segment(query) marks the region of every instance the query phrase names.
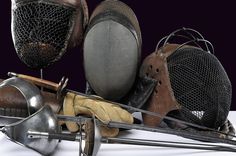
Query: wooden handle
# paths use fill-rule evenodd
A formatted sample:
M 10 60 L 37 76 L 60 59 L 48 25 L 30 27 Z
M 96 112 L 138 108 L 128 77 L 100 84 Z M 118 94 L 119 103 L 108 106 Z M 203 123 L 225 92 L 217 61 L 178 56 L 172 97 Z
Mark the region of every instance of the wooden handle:
M 59 89 L 59 87 L 60 85 L 56 83 L 46 80 L 45 80 L 31 76 L 26 75 L 22 74 L 19 74 L 10 72 L 9 71 L 8 76 L 12 77 L 15 76 L 13 77 L 18 77 L 23 79 L 36 85 L 49 89 L 54 91 L 58 91 Z

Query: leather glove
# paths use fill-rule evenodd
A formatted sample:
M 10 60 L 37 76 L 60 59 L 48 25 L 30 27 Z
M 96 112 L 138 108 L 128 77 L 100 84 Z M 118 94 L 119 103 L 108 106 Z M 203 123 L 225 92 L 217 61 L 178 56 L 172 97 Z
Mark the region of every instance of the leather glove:
M 82 96 L 71 93 L 67 93 L 64 100 L 63 107 L 63 114 L 66 115 L 72 116 L 81 115 L 94 116 L 103 123 L 108 123 L 109 121 L 120 122 L 130 124 L 134 123 L 133 122 L 133 118 L 131 114 L 127 111 L 123 109 L 116 105 L 110 103 L 92 99 Z M 119 129 L 115 128 L 110 128 L 103 126 L 101 128 L 101 132 L 102 136 L 114 136 L 118 135 L 119 131 Z M 76 123 L 72 122 L 66 122 L 66 125 L 69 131 L 74 132 L 78 131 L 79 129 L 78 125 Z

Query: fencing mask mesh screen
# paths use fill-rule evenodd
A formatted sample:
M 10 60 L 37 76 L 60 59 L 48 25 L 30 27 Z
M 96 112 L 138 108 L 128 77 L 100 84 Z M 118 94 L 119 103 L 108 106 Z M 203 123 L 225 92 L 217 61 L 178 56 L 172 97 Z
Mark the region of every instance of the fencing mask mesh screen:
M 142 44 L 141 33 L 138 21 L 135 14 L 129 6 L 122 2 L 117 0 L 105 0 L 98 5 L 92 14 L 90 20 L 84 39 L 84 67 L 85 71 L 86 79 L 94 92 L 98 95 L 106 99 L 113 100 L 117 101 L 122 99 L 131 89 L 135 81 L 141 57 L 141 46 Z
M 155 52 L 146 57 L 140 69 L 140 74 L 142 77 L 147 76 L 154 79 L 158 82 L 152 95 L 146 105 L 146 109 L 152 111 L 157 112 L 163 116 L 170 116 L 193 123 L 215 129 L 217 130 L 228 122 L 227 117 L 230 110 L 232 95 L 232 86 L 225 70 L 220 62 L 214 55 L 214 46 L 208 41 L 196 30 L 189 28 L 182 28 L 174 31 L 167 36 L 162 38 L 158 43 Z M 160 124 L 162 120 L 161 118 L 155 118 L 144 114 L 144 123 L 154 126 Z M 173 122 L 167 120 L 163 120 L 166 122 L 172 127 L 176 128 L 179 127 L 183 128 L 181 124 L 179 125 Z M 176 43 L 170 43 L 174 41 Z M 163 46 L 159 46 L 163 43 Z
M 68 41 L 71 34 L 74 22 L 73 21 L 75 10 L 73 7 L 57 4 L 52 2 L 44 1 L 29 1 L 22 3 L 18 3 L 13 7 L 12 12 L 12 34 L 16 51 L 20 59 L 28 66 L 32 68 L 42 68 L 58 60 L 64 53 L 67 47 Z
M 167 62 L 171 86 L 173 90 L 175 98 L 181 106 L 180 110 L 183 117 L 191 122 L 197 123 L 203 125 L 214 128 L 217 128 L 223 125 L 227 118 L 231 103 L 231 98 L 232 90 L 230 81 L 223 67 L 217 58 L 213 55 L 201 49 L 197 48 L 183 48 L 178 50 L 171 55 L 167 58 Z

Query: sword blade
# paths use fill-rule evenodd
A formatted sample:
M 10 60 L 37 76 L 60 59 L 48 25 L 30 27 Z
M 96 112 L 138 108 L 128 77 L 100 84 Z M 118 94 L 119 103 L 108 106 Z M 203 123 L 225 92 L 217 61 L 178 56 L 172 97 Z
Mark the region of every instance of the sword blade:
M 25 118 L 18 117 L 6 116 L 0 115 L 0 127 L 4 127 L 5 126 L 19 121 Z
M 122 138 L 102 138 L 101 141 L 103 143 L 117 143 L 121 144 L 138 145 L 146 146 L 163 147 L 169 147 L 178 148 L 191 149 L 206 150 L 221 151 L 236 152 L 236 149 L 232 147 L 222 146 L 206 144 L 193 144 L 189 143 L 189 144 L 178 142 L 164 141 L 148 140 L 140 139 Z
M 132 124 L 128 124 L 116 122 L 109 122 L 108 124 L 104 124 L 108 126 L 106 127 L 115 128 L 132 129 L 148 131 L 153 132 L 157 132 L 165 134 L 170 134 L 179 136 L 196 140 L 206 141 L 207 142 L 222 143 L 233 145 L 236 145 L 236 141 L 227 139 L 224 139 L 212 136 L 209 136 L 205 134 L 198 132 L 199 133 L 194 132 L 190 132 L 185 130 L 178 130 L 166 128 L 161 128 L 157 127 L 153 128 L 154 127 L 149 127 L 141 125 Z
M 69 92 L 82 96 L 86 97 L 90 99 L 101 101 L 109 103 L 116 105 L 117 105 L 128 110 L 130 110 L 134 111 L 139 112 L 153 116 L 155 116 L 159 117 L 163 119 L 166 119 L 170 121 L 174 121 L 174 122 L 186 125 L 191 127 L 198 128 L 198 129 L 211 131 L 216 133 L 221 134 L 228 136 L 231 136 L 232 138 L 236 138 L 236 136 L 231 134 L 226 134 L 228 133 L 221 132 L 217 130 L 203 126 L 196 124 L 188 122 L 171 117 L 165 116 L 163 116 L 158 113 L 145 110 L 137 108 L 131 106 L 116 102 L 111 101 L 94 96 L 88 95 L 83 93 L 68 89 L 65 90 L 68 92 Z
M 196 133 L 192 133 L 181 130 L 177 130 L 162 128 L 155 127 L 155 128 L 141 125 L 133 124 L 128 124 L 116 122 L 110 122 L 106 124 L 99 122 L 100 124 L 105 125 L 108 127 L 113 128 L 133 129 L 146 131 L 163 133 L 164 134 L 171 134 L 189 138 L 194 139 L 211 142 L 217 142 L 224 143 L 232 145 L 236 145 L 236 142 L 232 140 L 227 139 L 223 139 L 215 137 L 211 137 L 203 135 L 200 135 Z M 107 142 L 111 141 L 112 142 L 116 141 L 116 143 L 122 143 L 122 141 L 127 144 L 139 145 L 154 146 L 170 147 L 183 148 L 200 149 L 213 150 L 228 151 L 232 151 L 236 152 L 236 149 L 227 147 L 225 146 L 217 146 L 202 144 L 196 143 L 192 143 L 170 142 L 159 141 L 149 140 L 140 140 L 130 139 L 125 141 L 124 137 L 123 140 L 119 138 L 108 138 Z M 28 137 L 31 138 L 43 138 L 58 139 L 63 140 L 76 141 L 81 140 L 80 135 L 68 134 L 64 134 L 60 133 L 60 134 L 44 132 L 33 132 L 29 131 L 28 133 Z M 58 115 L 57 116 L 59 120 L 64 120 L 73 121 L 79 123 L 83 121 L 90 120 L 92 120 L 92 118 L 80 116 L 74 117 L 70 116 Z M 20 120 L 24 119 L 25 118 L 6 116 L 0 116 L 0 117 L 19 121 Z M 165 144 L 167 143 L 171 143 L 182 144 L 180 145 L 175 145 Z M 210 148 L 208 147 L 195 147 L 198 146 L 210 146 Z M 4 131 L 4 128 L 1 128 L 0 131 Z M 84 136 L 81 137 L 84 138 Z M 104 142 L 104 137 L 103 140 Z
M 6 116 L 0 115 L 0 127 L 3 127 L 7 125 L 12 124 L 21 120 L 26 119 L 21 117 Z M 73 116 L 57 115 L 56 116 L 58 120 L 67 121 L 72 121 L 77 123 L 81 123 L 87 120 L 91 120 L 92 118 L 80 116 L 73 117 Z
M 71 121 L 79 123 L 81 123 L 88 120 L 92 120 L 92 118 L 91 117 L 77 116 L 71 116 L 61 115 L 57 115 L 58 120 L 67 121 Z
M 90 98 L 91 99 L 97 100 L 105 102 L 114 104 L 126 109 L 129 110 L 140 112 L 146 114 L 153 116 L 157 116 L 157 117 L 171 121 L 189 126 L 200 129 L 205 130 L 211 131 L 216 133 L 221 134 L 232 137 L 232 138 L 236 138 L 236 136 L 231 134 L 229 134 L 204 126 L 188 122 L 171 117 L 165 116 L 163 116 L 156 112 L 153 112 L 137 108 L 123 104 L 111 101 L 106 100 L 104 99 L 89 95 L 83 93 L 68 89 L 63 90 L 66 92 L 70 92 L 75 94 Z M 43 80 L 38 78 L 22 74 L 12 73 L 14 72 L 10 72 L 9 71 L 8 76 L 13 77 L 11 76 L 18 77 L 19 77 L 32 82 L 36 84 L 36 85 L 43 86 L 49 89 L 56 91 L 58 91 L 59 85 L 59 84 L 47 80 Z
M 154 127 L 156 128 L 141 125 L 133 124 L 129 124 L 117 122 L 111 122 L 113 121 L 106 123 L 99 122 L 100 125 L 106 125 L 107 127 L 114 128 L 133 129 L 146 131 L 163 133 L 166 134 L 170 134 L 188 138 L 196 140 L 215 142 L 220 143 L 224 143 L 232 145 L 236 145 L 236 141 L 227 139 L 217 138 L 219 137 L 208 136 L 204 134 L 193 132 L 188 132 L 184 130 L 176 130 L 164 128 Z M 92 120 L 92 118 L 88 117 L 79 116 L 73 117 L 71 116 L 57 115 L 58 120 L 74 121 L 75 122 L 80 124 L 88 120 Z M 24 119 L 24 118 L 8 116 L 0 116 L 0 118 L 10 119 L 12 122 L 13 123 L 18 121 Z M 0 125 L 0 127 L 4 127 L 6 125 Z

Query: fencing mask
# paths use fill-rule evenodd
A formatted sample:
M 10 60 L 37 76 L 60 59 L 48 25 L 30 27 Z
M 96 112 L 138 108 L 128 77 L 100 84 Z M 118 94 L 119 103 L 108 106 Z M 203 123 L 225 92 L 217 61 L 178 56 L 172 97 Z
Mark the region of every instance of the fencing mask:
M 118 100 L 122 98 L 130 90 L 134 83 L 140 60 L 141 50 L 141 33 L 138 21 L 134 13 L 129 6 L 120 1 L 116 0 L 105 0 L 99 4 L 92 14 L 85 37 L 84 42 L 84 65 L 86 78 L 89 84 L 96 94 L 104 98 L 111 100 Z
M 163 115 L 168 115 L 201 125 L 216 129 L 218 129 L 226 123 L 231 104 L 232 90 L 231 83 L 223 67 L 217 58 L 213 54 L 213 46 L 210 50 L 210 43 L 204 39 L 200 33 L 192 29 L 183 28 L 172 33 L 168 36 L 162 39 L 160 43 L 164 40 L 164 44 L 160 49 L 158 45 L 156 51 L 148 56 L 144 61 L 140 70 L 140 76 L 147 76 L 156 79 L 158 82 L 153 93 L 148 102 L 147 109 L 157 112 Z M 144 120 L 146 124 L 155 125 L 155 126 L 159 124 L 161 119 L 144 116 Z M 189 40 L 183 44 L 168 44 L 168 43 L 172 37 L 184 39 L 182 38 Z M 189 44 L 194 43 L 194 46 Z
M 24 62 L 28 67 L 40 69 L 45 67 L 51 64 L 60 59 L 65 52 L 68 47 L 73 47 L 77 45 L 81 42 L 83 31 L 88 20 L 88 16 L 87 5 L 85 0 L 79 0 L 75 1 L 67 0 L 12 0 L 12 36 L 14 44 L 17 54 L 22 62 Z

